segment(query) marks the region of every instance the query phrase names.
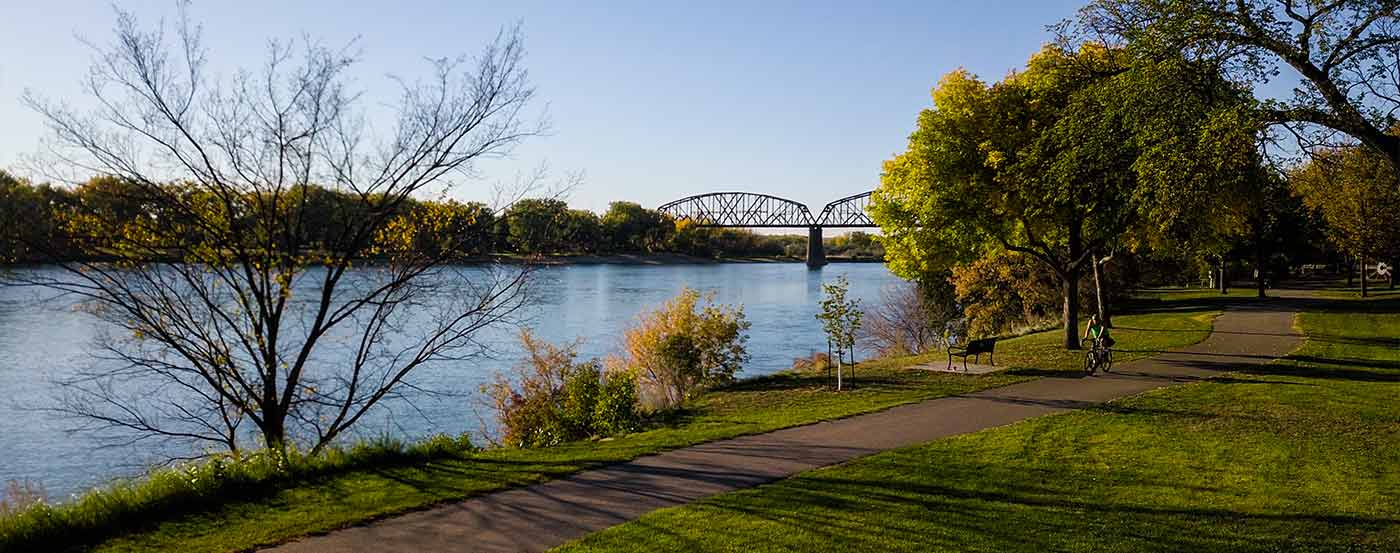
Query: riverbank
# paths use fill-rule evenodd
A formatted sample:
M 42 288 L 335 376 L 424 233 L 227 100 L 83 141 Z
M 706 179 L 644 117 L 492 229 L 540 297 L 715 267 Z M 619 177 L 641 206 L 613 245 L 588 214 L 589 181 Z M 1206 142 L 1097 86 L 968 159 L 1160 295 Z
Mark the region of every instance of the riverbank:
M 609 440 L 577 442 L 547 449 L 464 451 L 426 461 L 345 470 L 302 482 L 252 482 L 218 493 L 201 494 L 198 488 L 168 488 L 163 495 L 144 491 L 140 482 L 114 491 L 96 492 L 77 501 L 36 515 L 0 519 L 0 551 L 59 550 L 71 546 L 94 547 L 99 551 L 239 551 L 494 491 L 536 483 L 599 466 L 690 445 L 867 413 L 915 402 L 1026 381 L 1050 371 L 1077 371 L 1079 356 L 1058 354 L 1058 334 L 1043 332 L 1006 340 L 998 345 L 997 360 L 1009 370 L 980 377 L 908 369 L 944 358 L 935 354 L 862 363 L 853 377 L 854 391 L 831 392 L 825 374 L 782 374 L 749 380 L 699 396 L 678 411 L 653 419 L 646 431 Z M 1121 316 L 1120 347 L 1125 348 L 1124 360 L 1199 341 L 1208 334 L 1214 310 L 1184 310 Z

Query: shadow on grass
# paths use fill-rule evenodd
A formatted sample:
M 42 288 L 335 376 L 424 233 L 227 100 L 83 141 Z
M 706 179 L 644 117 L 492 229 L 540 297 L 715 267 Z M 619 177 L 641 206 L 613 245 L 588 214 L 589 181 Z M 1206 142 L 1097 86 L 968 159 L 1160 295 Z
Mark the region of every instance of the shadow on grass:
M 1371 359 L 1364 359 L 1344 357 L 1323 357 L 1308 355 L 1290 355 L 1285 359 L 1302 363 L 1316 365 L 1338 365 L 1380 370 L 1393 370 L 1400 371 L 1400 361 Z
M 907 476 L 883 479 L 864 474 L 852 477 L 810 475 L 759 489 L 755 493 L 723 496 L 704 502 L 703 509 L 715 511 L 704 528 L 663 515 L 633 523 L 637 531 L 620 534 L 603 544 L 644 547 L 658 537 L 673 548 L 716 550 L 726 545 L 763 542 L 778 548 L 801 548 L 821 541 L 834 550 L 952 550 L 967 549 L 1015 551 L 1061 550 L 1071 535 L 1084 551 L 1100 548 L 1166 551 L 1215 551 L 1266 550 L 1293 550 L 1300 545 L 1298 535 L 1311 535 L 1310 540 L 1336 545 L 1357 538 L 1356 532 L 1382 532 L 1400 522 L 1396 518 L 1315 513 L 1273 513 L 1224 508 L 1198 507 L 1105 499 L 1075 488 L 1076 477 L 1037 471 L 1039 476 L 962 466 L 942 467 L 936 470 L 950 475 L 913 482 L 908 475 L 928 474 L 930 468 L 917 463 L 880 460 L 878 470 Z M 1209 486 L 1193 486 L 1177 480 L 1140 478 L 1125 485 L 1175 490 L 1181 495 L 1221 492 Z M 746 520 L 749 524 L 725 524 L 730 517 Z
M 1124 314 L 1170 313 L 1192 311 L 1226 309 L 1251 310 L 1277 310 L 1310 311 L 1330 313 L 1346 312 L 1353 313 L 1400 313 L 1400 297 L 1388 296 L 1368 299 L 1320 297 L 1279 297 L 1275 294 L 1288 292 L 1270 291 L 1275 295 L 1266 298 L 1231 296 L 1179 299 L 1137 298 L 1126 301 L 1121 306 Z
M 823 385 L 825 378 L 824 374 L 820 375 L 807 373 L 781 373 L 773 375 L 743 379 L 715 388 L 714 391 L 737 392 L 760 391 L 779 391 L 803 388 L 814 388 Z
M 1243 371 L 1249 374 L 1264 376 L 1287 376 L 1327 380 L 1388 383 L 1400 382 L 1400 372 L 1381 372 L 1388 370 L 1396 370 L 1389 367 L 1382 367 L 1378 370 L 1368 370 L 1349 368 L 1326 367 L 1315 365 L 1276 364 L 1259 366 Z M 1335 360 L 1321 359 L 1315 363 L 1335 363 Z
M 1400 348 L 1400 338 L 1376 337 L 1364 337 L 1346 336 L 1323 333 L 1312 333 L 1307 336 L 1309 340 L 1330 344 L 1345 345 L 1353 345 L 1388 348 Z

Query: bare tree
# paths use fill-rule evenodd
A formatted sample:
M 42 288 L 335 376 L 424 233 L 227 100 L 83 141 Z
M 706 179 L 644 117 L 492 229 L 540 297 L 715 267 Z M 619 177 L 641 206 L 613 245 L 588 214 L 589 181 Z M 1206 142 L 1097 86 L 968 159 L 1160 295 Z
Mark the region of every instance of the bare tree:
M 439 232 L 474 216 L 457 204 L 432 204 L 426 209 L 407 209 L 416 193 L 440 192 L 475 173 L 479 161 L 506 155 L 521 141 L 544 130 L 524 112 L 534 95 L 523 65 L 520 28 L 503 29 L 477 57 L 429 60 L 431 72 L 421 80 L 396 79 L 402 94 L 388 106 L 388 135 L 376 136 L 347 75 L 356 55 L 306 39 L 295 43 L 271 42 L 264 66 L 220 80 L 208 78 L 199 26 L 190 24 L 183 12 L 169 37 L 164 24 L 143 29 L 129 13 L 118 11 L 113 43 L 93 46 L 95 57 L 83 84 L 95 107 L 83 111 L 27 93 L 25 100 L 52 128 L 52 153 L 63 168 L 118 179 L 141 208 L 141 216 L 125 217 L 80 206 L 65 214 L 67 237 L 81 246 L 85 260 L 60 262 L 61 272 L 21 272 L 4 277 L 12 284 L 40 286 L 75 295 L 115 330 L 99 344 L 110 363 L 64 382 L 68 394 L 61 410 L 88 421 L 86 428 L 139 440 L 162 437 L 238 451 L 254 436 L 273 449 L 295 444 L 319 451 L 388 400 L 418 390 L 411 377 L 419 368 L 483 354 L 482 329 L 509 320 L 524 303 L 528 271 L 517 268 L 456 266 L 449 262 L 466 246 Z M 327 188 L 350 200 L 328 205 L 312 197 Z M 440 241 L 430 248 L 421 247 L 429 235 Z
M 905 355 L 924 353 L 945 346 L 944 330 L 949 322 L 956 318 L 957 314 L 951 298 L 951 290 L 946 293 L 945 301 L 939 301 L 914 282 L 900 282 L 882 289 L 880 307 L 869 311 L 861 328 L 862 341 L 883 356 Z

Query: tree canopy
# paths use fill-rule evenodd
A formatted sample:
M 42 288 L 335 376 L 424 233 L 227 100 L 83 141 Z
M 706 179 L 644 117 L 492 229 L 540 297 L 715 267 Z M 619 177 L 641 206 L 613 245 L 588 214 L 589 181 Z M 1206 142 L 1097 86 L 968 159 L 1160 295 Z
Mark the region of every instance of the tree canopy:
M 1266 122 L 1285 125 L 1307 147 L 1336 143 L 1333 134 L 1343 133 L 1376 151 L 1396 169 L 1400 169 L 1400 137 L 1387 133 L 1400 103 L 1400 0 L 1344 0 L 1324 1 L 1268 0 L 1095 0 L 1080 13 L 1080 28 L 1093 40 L 1120 40 L 1138 52 L 1158 59 L 1183 55 L 1220 68 L 1237 82 L 1253 84 L 1277 80 L 1285 69 L 1298 77 L 1290 96 L 1260 102 L 1257 113 Z
M 963 69 L 944 76 L 933 92 L 934 107 L 921 112 L 907 151 L 886 162 L 881 185 L 872 199 L 872 215 L 882 229 L 892 271 L 911 279 L 940 278 L 949 267 L 1003 250 L 1032 256 L 1059 279 L 1063 288 L 1066 347 L 1077 348 L 1077 282 L 1094 252 L 1126 239 L 1135 245 L 1169 242 L 1196 234 L 1218 214 L 1222 196 L 1239 184 L 1256 162 L 1255 129 L 1243 108 L 1242 93 L 1211 71 L 1181 59 L 1145 63 L 1121 50 L 1087 42 L 1074 52 L 1050 45 L 1031 57 L 1026 68 L 990 86 Z
M 609 204 L 609 208 L 601 219 L 602 231 L 609 248 L 615 251 L 654 252 L 664 249 L 675 232 L 675 223 L 668 215 L 655 210 L 647 209 L 634 202 L 617 201 Z

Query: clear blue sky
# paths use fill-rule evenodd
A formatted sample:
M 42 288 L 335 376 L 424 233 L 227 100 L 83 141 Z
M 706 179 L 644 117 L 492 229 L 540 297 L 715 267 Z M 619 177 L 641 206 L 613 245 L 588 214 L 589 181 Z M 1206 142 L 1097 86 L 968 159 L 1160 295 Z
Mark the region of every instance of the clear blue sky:
M 293 38 L 305 33 L 336 45 L 358 36 L 364 53 L 357 80 L 372 98 L 389 99 L 385 74 L 421 75 L 422 58 L 475 53 L 501 26 L 522 20 L 526 32 L 527 64 L 553 125 L 553 133 L 517 150 L 516 157 L 482 166 L 489 179 L 506 179 L 545 160 L 553 172 L 584 171 L 587 179 L 568 198 L 575 206 L 602 211 L 611 200 L 626 199 L 651 207 L 693 193 L 740 189 L 789 197 L 819 209 L 825 202 L 876 187 L 881 162 L 903 148 L 918 111 L 930 104 L 929 91 L 940 76 L 961 66 L 996 81 L 1051 38 L 1045 26 L 1072 15 L 1084 0 L 869 2 L 607 2 L 323 1 L 240 0 L 195 3 L 191 17 L 203 23 L 213 71 L 258 66 L 268 38 Z M 76 84 L 88 66 L 89 52 L 74 35 L 106 42 L 114 19 L 109 3 L 101 1 L 47 0 L 7 4 L 0 30 L 0 167 L 13 167 L 21 155 L 36 152 L 43 125 L 18 100 L 27 87 L 50 97 L 81 101 Z M 148 23 L 176 14 L 174 1 L 116 1 Z M 487 182 L 457 188 L 460 199 L 487 199 Z

